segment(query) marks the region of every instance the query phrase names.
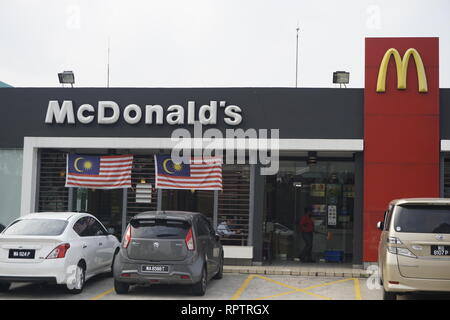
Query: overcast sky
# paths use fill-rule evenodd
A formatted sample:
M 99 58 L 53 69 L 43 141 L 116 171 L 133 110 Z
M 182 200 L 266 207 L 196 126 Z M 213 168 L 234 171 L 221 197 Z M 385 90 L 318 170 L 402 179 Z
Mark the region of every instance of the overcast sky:
M 440 37 L 440 87 L 450 88 L 450 0 L 389 0 L 384 1 L 352 0 L 295 0 L 126 0 L 0 0 L 0 80 L 18 87 L 59 86 L 57 73 L 64 70 L 74 70 L 77 87 L 105 87 L 107 82 L 107 58 L 108 38 L 110 38 L 110 87 L 293 87 L 295 83 L 295 55 L 297 22 L 300 28 L 299 57 L 299 87 L 332 87 L 332 71 L 345 70 L 350 72 L 350 87 L 364 87 L 364 37 L 421 36 Z

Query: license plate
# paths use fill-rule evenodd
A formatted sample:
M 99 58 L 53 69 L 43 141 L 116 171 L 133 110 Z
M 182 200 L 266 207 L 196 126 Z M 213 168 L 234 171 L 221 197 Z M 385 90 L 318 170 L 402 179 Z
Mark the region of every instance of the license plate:
M 10 249 L 9 252 L 9 258 L 12 259 L 34 259 L 35 257 L 35 250 L 30 250 L 14 249 Z
M 436 256 L 449 256 L 450 254 L 450 246 L 446 246 L 435 245 L 431 246 L 431 255 Z
M 143 272 L 156 273 L 168 273 L 169 271 L 169 266 L 165 265 L 145 265 L 147 266 L 142 266 L 142 270 Z

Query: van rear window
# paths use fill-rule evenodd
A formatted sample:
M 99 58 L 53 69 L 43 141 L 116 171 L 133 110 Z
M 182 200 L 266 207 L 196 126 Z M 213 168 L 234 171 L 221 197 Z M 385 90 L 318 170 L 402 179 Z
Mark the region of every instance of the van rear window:
M 155 238 L 176 239 L 185 239 L 186 236 L 190 228 L 190 224 L 186 221 L 181 220 L 159 219 L 135 219 L 130 222 L 132 229 L 132 238 L 155 239 Z
M 433 233 L 450 234 L 450 206 L 427 206 L 421 205 L 413 206 L 409 205 L 407 206 L 398 206 L 395 216 L 394 223 L 394 230 L 398 232 L 413 233 Z

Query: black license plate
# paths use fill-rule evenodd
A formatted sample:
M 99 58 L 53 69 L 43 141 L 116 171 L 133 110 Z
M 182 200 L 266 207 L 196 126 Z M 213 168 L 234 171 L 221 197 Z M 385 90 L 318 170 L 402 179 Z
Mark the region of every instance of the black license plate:
M 446 246 L 442 245 L 443 246 L 438 245 L 435 245 L 431 246 L 431 255 L 436 256 L 450 256 L 450 246 Z
M 34 259 L 35 257 L 35 250 L 30 250 L 14 249 L 10 249 L 9 252 L 9 258 L 12 259 Z
M 146 265 L 141 267 L 143 272 L 156 273 L 168 273 L 169 271 L 169 266 L 165 265 Z

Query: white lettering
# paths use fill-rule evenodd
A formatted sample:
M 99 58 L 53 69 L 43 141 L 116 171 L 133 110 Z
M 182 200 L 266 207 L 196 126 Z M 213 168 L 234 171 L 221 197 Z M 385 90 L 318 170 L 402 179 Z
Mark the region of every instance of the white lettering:
M 229 125 L 239 125 L 242 121 L 241 111 L 242 111 L 240 107 L 234 105 L 230 105 L 225 108 L 225 115 L 229 117 L 230 118 L 224 118 L 225 123 Z
M 46 113 L 45 123 L 52 124 L 54 118 L 56 122 L 60 124 L 64 123 L 67 117 L 67 123 L 71 124 L 75 124 L 75 120 L 72 101 L 68 101 L 64 100 L 61 108 L 57 100 L 51 100 L 48 105 L 47 114 Z
M 139 122 L 141 120 L 142 116 L 142 111 L 140 107 L 138 105 L 134 104 L 131 104 L 127 106 L 124 111 L 124 118 L 127 123 L 131 124 L 135 124 Z M 133 118 L 130 114 L 131 112 L 135 112 L 135 116 Z
M 94 119 L 94 115 L 90 115 L 86 116 L 85 117 L 84 112 L 95 112 L 95 110 L 93 106 L 89 104 L 84 104 L 80 106 L 77 112 L 77 117 L 78 121 L 84 124 L 88 124 L 92 122 Z
M 118 104 L 113 101 L 99 101 L 98 106 L 98 123 L 101 124 L 113 124 L 117 122 L 119 118 L 120 114 L 120 110 Z M 107 117 L 106 114 L 106 109 L 111 109 L 113 112 L 112 116 Z
M 217 120 L 217 101 L 212 101 L 211 100 L 210 105 L 203 105 L 199 110 L 199 121 L 204 125 L 212 124 L 216 124 Z M 207 117 L 206 113 L 209 113 L 209 117 Z
M 157 114 L 156 115 L 156 124 L 160 125 L 163 124 L 163 109 L 161 105 L 146 105 L 146 109 L 145 122 L 147 124 L 152 124 L 153 117 L 153 113 Z
M 170 112 L 167 116 L 166 119 L 167 123 L 171 125 L 179 124 L 183 124 L 184 122 L 184 109 L 182 106 L 178 105 L 172 105 L 166 110 Z

